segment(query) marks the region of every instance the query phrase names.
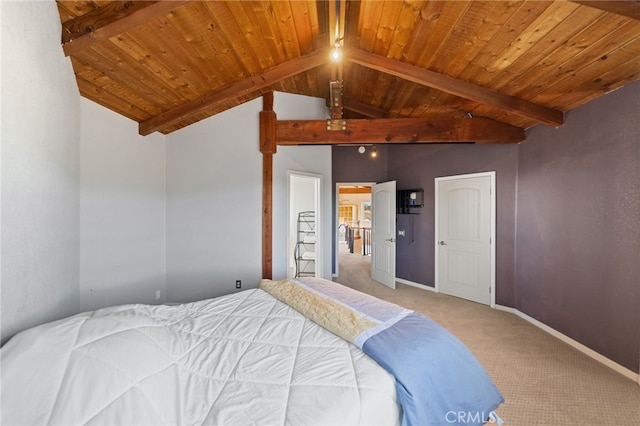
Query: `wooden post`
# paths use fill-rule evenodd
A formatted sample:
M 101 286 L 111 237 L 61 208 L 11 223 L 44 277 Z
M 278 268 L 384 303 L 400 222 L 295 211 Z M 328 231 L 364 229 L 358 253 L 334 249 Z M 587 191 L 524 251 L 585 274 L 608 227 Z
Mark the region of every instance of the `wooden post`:
M 273 109 L 273 92 L 263 93 L 263 111 L 260 112 L 260 150 L 263 155 L 262 216 L 262 277 L 268 279 L 272 279 L 272 236 L 273 232 L 272 227 L 273 217 L 272 210 L 273 198 L 272 194 L 273 180 L 273 156 L 276 152 L 276 115 Z

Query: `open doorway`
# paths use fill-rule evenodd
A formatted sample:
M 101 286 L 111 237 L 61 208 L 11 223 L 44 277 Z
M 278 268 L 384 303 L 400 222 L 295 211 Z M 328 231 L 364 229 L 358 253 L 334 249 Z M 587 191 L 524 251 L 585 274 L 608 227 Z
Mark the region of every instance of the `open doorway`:
M 307 276 L 308 277 L 321 276 L 322 266 L 322 242 L 320 238 L 321 232 L 321 176 L 319 175 L 301 172 L 289 171 L 289 220 L 288 257 L 287 277 L 291 278 Z
M 339 276 L 341 262 L 354 262 L 370 264 L 371 246 L 371 229 L 372 219 L 371 188 L 374 183 L 366 182 L 356 183 L 336 183 L 336 244 L 334 248 L 335 258 L 335 275 Z

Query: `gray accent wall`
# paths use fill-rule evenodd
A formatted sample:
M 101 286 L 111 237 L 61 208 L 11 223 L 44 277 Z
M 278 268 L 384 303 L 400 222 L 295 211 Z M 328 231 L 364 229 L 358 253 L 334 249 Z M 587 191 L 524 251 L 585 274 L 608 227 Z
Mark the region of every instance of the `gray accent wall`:
M 426 206 L 416 215 L 397 215 L 397 230 L 405 230 L 405 237 L 397 236 L 397 277 L 425 286 L 434 287 L 434 177 L 490 171 L 496 171 L 497 191 L 496 304 L 515 308 L 629 369 L 638 373 L 640 365 L 640 82 L 636 82 L 589 103 L 567 114 L 565 125 L 559 128 L 540 125 L 528 130 L 526 142 L 516 145 L 426 144 L 387 145 L 375 160 L 357 153 L 356 147 L 334 147 L 332 156 L 334 182 L 355 182 L 396 180 L 398 189 L 424 188 Z
M 397 214 L 396 229 L 405 231 L 405 236 L 396 235 L 396 277 L 434 288 L 434 242 L 435 178 L 460 174 L 496 171 L 497 199 L 497 230 L 496 300 L 498 304 L 514 306 L 514 274 L 515 200 L 517 168 L 517 145 L 432 144 L 400 144 L 378 148 L 378 157 L 372 160 L 367 154 L 359 155 L 355 147 L 333 147 L 333 173 L 335 182 L 355 182 L 396 180 L 397 189 L 424 189 L 425 207 L 411 210 L 417 214 Z
M 517 145 L 495 145 L 444 144 L 440 145 L 404 145 L 395 147 L 389 159 L 389 177 L 396 177 L 398 189 L 408 189 L 423 188 L 425 196 L 425 206 L 420 209 L 413 209 L 417 214 L 397 214 L 397 229 L 405 228 L 405 237 L 397 236 L 398 277 L 432 287 L 434 286 L 435 194 L 435 178 L 462 174 L 495 171 L 497 188 L 496 207 L 497 222 L 496 227 L 496 303 L 510 306 L 513 302 L 514 250 L 515 220 L 514 216 L 517 164 Z
M 564 126 L 558 129 L 541 126 L 532 129 L 519 150 L 516 263 L 516 308 L 635 372 L 639 372 L 640 352 L 640 83 L 636 82 L 622 89 L 604 96 L 569 113 Z

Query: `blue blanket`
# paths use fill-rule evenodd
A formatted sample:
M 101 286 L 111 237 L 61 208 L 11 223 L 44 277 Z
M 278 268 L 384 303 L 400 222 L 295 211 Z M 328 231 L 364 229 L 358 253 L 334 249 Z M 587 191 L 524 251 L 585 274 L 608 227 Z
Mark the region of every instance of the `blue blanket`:
M 413 312 L 392 326 L 367 339 L 362 350 L 395 376 L 397 393 L 403 409 L 402 425 L 439 425 L 456 424 L 481 425 L 491 417 L 493 412 L 504 400 L 502 396 L 477 360 L 461 342 L 445 329 L 423 315 Z
M 315 278 L 282 281 L 280 286 L 275 281 L 261 287 L 292 306 L 322 325 L 354 343 L 395 377 L 398 401 L 402 407 L 402 426 L 435 425 L 481 425 L 489 420 L 501 422 L 493 412 L 504 400 L 482 366 L 464 344 L 444 328 L 425 316 L 327 280 Z M 304 305 L 313 305 L 312 313 Z M 350 325 L 355 331 L 344 332 Z M 293 285 L 295 290 L 282 290 Z

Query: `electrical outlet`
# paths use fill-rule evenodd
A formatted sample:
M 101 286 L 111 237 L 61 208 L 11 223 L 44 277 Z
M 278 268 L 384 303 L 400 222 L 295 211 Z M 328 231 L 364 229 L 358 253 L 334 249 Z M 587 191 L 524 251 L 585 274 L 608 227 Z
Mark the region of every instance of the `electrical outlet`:
M 236 280 L 236 288 L 239 289 L 241 288 L 241 280 Z
M 155 293 L 155 297 L 157 301 L 158 300 L 161 298 L 161 290 L 157 290 Z

